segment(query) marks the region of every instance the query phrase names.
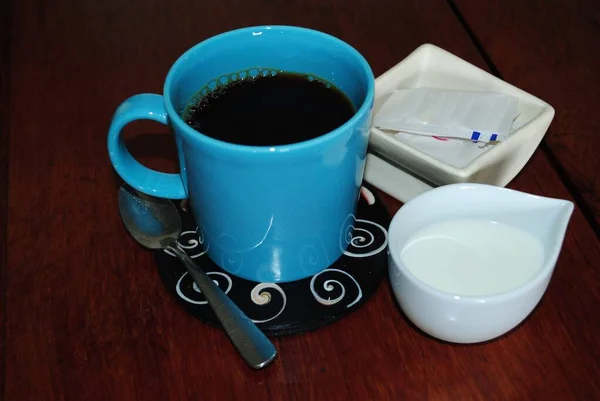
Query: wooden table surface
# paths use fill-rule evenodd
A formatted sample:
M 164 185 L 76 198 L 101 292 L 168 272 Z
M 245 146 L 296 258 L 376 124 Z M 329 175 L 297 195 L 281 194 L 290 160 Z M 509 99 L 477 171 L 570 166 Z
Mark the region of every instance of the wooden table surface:
M 171 0 L 57 0 L 53 1 L 11 0 L 0 2 L 0 371 L 2 400 L 441 400 L 600 400 L 600 252 L 599 231 L 600 203 L 598 115 L 600 10 L 592 0 L 519 1 L 433 0 L 318 0 L 277 2 L 265 0 Z M 352 44 L 366 56 L 378 76 L 423 43 L 434 43 L 553 104 L 557 113 L 544 141 L 510 188 L 575 201 L 576 207 L 551 284 L 539 306 L 518 329 L 493 342 L 469 346 L 446 345 L 419 334 L 401 316 L 386 280 L 372 299 L 355 313 L 325 328 L 302 335 L 274 339 L 280 357 L 264 371 L 248 369 L 222 333 L 186 315 L 164 289 L 156 273 L 151 254 L 138 247 L 125 232 L 117 213 L 116 192 L 120 183 L 109 162 L 106 147 L 107 127 L 115 107 L 128 96 L 142 92 L 160 92 L 165 74 L 178 55 L 197 42 L 229 29 L 258 24 L 302 25 L 331 33 Z M 155 124 L 136 123 L 127 128 L 127 140 L 135 156 L 151 167 L 173 172 L 177 167 L 167 130 Z M 391 214 L 401 203 L 385 197 Z

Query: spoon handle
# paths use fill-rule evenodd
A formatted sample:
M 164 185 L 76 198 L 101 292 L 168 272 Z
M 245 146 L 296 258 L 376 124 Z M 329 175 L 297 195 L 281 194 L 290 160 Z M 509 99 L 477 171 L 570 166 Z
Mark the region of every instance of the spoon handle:
M 168 247 L 181 261 L 208 302 L 232 342 L 246 362 L 255 369 L 263 368 L 273 361 L 277 354 L 275 347 L 265 335 L 234 303 L 209 277 L 203 270 L 198 267 L 178 245 L 172 245 Z

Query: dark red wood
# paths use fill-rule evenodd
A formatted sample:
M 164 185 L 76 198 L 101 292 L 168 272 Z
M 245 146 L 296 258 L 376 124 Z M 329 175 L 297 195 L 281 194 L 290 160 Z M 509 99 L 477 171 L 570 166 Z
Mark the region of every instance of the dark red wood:
M 600 52 L 596 51 L 600 38 L 600 8 L 595 0 L 536 0 L 532 1 L 498 0 L 482 2 L 475 0 L 453 0 L 487 54 L 504 79 L 546 101 L 555 108 L 556 114 L 545 139 L 550 151 L 565 171 L 567 176 L 588 207 L 597 227 L 600 222 L 600 181 L 597 173 L 600 169 L 600 159 L 596 156 L 600 146 L 600 120 L 596 112 L 600 106 L 598 87 L 600 83 Z
M 329 32 L 355 45 L 367 58 L 378 76 L 422 43 L 432 42 L 479 66 L 487 67 L 445 1 L 336 0 L 272 2 L 265 0 L 235 1 L 152 0 L 54 1 L 13 0 L 10 36 L 0 29 L 10 40 L 10 85 L 2 87 L 2 121 L 9 126 L 8 156 L 0 151 L 0 174 L 8 164 L 8 218 L 0 228 L 7 227 L 7 263 L 3 270 L 4 345 L 3 400 L 256 400 L 392 400 L 599 399 L 600 349 L 598 308 L 600 280 L 595 264 L 600 258 L 600 243 L 579 209 L 575 211 L 552 282 L 538 309 L 516 330 L 493 343 L 470 346 L 454 346 L 431 340 L 412 328 L 397 308 L 387 281 L 369 303 L 352 315 L 316 332 L 274 340 L 280 355 L 273 365 L 258 373 L 245 366 L 222 333 L 187 316 L 165 292 L 155 272 L 151 254 L 137 246 L 121 226 L 115 196 L 120 181 L 113 172 L 106 151 L 106 132 L 113 110 L 123 99 L 138 92 L 159 92 L 168 67 L 184 49 L 218 32 L 247 25 L 273 23 L 304 25 Z M 163 127 L 139 123 L 128 128 L 128 140 L 135 154 L 153 168 L 175 170 L 172 142 Z M 544 153 L 538 151 L 511 187 L 546 196 L 571 198 Z M 392 213 L 401 205 L 386 196 L 386 203 Z M 516 38 L 505 46 L 526 46 Z M 550 46 L 539 57 L 553 57 Z M 3 77 L 8 62 L 0 58 Z
M 10 14 L 9 5 L 3 3 L 0 7 L 2 11 L 0 14 L 0 395 L 4 393 L 4 378 L 6 331 L 5 311 L 6 305 L 6 269 L 7 247 L 7 204 L 8 182 L 8 142 L 9 136 L 8 132 L 9 106 L 9 79 L 10 57 Z

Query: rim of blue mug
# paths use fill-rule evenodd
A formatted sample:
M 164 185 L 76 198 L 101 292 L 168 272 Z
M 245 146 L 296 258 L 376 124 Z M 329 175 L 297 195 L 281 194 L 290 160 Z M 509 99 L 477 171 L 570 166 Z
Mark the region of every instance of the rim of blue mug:
M 265 25 L 261 26 L 252 26 L 231 30 L 211 37 L 193 46 L 180 55 L 168 71 L 163 89 L 163 95 L 168 117 L 171 123 L 178 126 L 180 131 L 194 141 L 201 141 L 220 150 L 259 154 L 278 154 L 299 151 L 326 143 L 334 139 L 370 111 L 374 101 L 375 83 L 374 75 L 369 64 L 362 54 L 348 43 L 332 35 L 313 29 L 298 26 L 276 25 Z M 226 39 L 231 36 L 239 35 L 248 32 L 254 32 L 258 30 L 278 30 L 295 31 L 303 34 L 307 34 L 326 39 L 343 48 L 353 55 L 361 66 L 364 74 L 367 75 L 367 87 L 366 94 L 361 105 L 350 119 L 336 129 L 312 139 L 283 145 L 265 146 L 254 146 L 231 143 L 213 138 L 195 130 L 186 123 L 175 109 L 171 99 L 170 91 L 174 77 L 182 65 L 186 63 L 191 54 L 198 52 L 204 47 Z

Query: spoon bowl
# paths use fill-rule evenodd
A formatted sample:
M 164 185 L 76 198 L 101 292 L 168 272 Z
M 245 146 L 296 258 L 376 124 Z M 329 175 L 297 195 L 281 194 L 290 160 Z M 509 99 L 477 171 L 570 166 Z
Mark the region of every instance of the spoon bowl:
M 149 249 L 159 249 L 166 248 L 170 242 L 177 241 L 182 230 L 182 224 L 180 216 L 177 210 L 169 200 L 161 198 L 154 198 L 142 193 L 136 193 L 131 187 L 123 186 L 119 189 L 118 201 L 120 213 L 125 226 L 134 239 L 143 246 Z

